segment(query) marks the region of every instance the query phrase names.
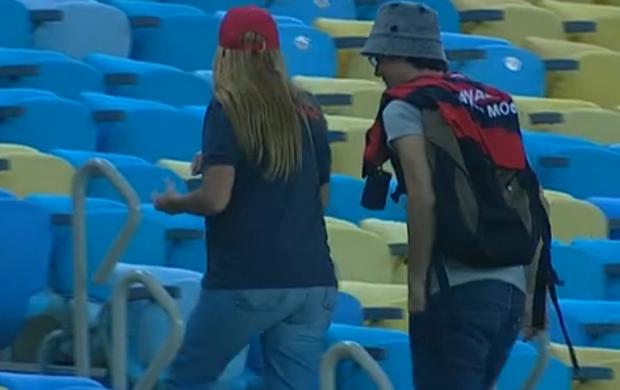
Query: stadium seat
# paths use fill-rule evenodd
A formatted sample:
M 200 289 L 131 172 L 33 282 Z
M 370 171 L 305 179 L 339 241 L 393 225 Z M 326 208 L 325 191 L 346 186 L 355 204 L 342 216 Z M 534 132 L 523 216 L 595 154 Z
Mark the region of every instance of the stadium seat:
M 3 278 L 0 288 L 0 303 L 3 308 L 0 321 L 3 330 L 0 336 L 0 350 L 8 347 L 20 331 L 26 318 L 42 314 L 50 306 L 51 301 L 47 291 L 48 277 L 53 241 L 52 229 L 50 217 L 46 212 L 31 203 L 12 198 L 5 197 L 0 199 L 0 248 L 2 248 L 2 259 L 0 267 Z M 7 385 L 0 380 L 0 385 Z M 31 244 L 36 241 L 36 245 Z
M 113 7 L 94 1 L 66 1 L 44 0 L 20 0 L 30 10 L 41 10 L 56 11 L 57 17 L 42 23 L 34 29 L 33 38 L 33 48 L 47 50 L 54 50 L 62 52 L 78 60 L 82 60 L 92 53 L 100 53 L 125 57 L 129 55 L 131 41 L 129 20 L 121 11 Z
M 98 150 L 106 152 L 134 155 L 153 163 L 163 158 L 186 160 L 191 160 L 202 143 L 202 118 L 199 119 L 185 111 L 159 102 L 117 97 L 94 93 L 84 93 L 81 100 L 92 112 L 98 127 Z
M 197 8 L 185 5 L 150 2 L 113 0 L 111 4 L 123 11 L 129 19 L 132 27 L 133 42 L 131 54 L 132 59 L 169 65 L 187 71 L 210 68 L 213 62 L 213 55 L 217 46 L 217 37 L 219 26 L 219 18 L 205 14 Z
M 567 330 L 572 342 L 575 346 L 616 349 L 620 349 L 620 319 L 617 314 L 619 309 L 620 302 L 604 301 L 595 301 L 575 300 L 561 299 L 560 304 L 565 321 Z M 557 314 L 554 310 L 549 310 L 549 316 L 551 341 L 559 343 L 564 342 L 564 337 L 560 329 Z
M 166 0 L 167 3 L 182 4 L 194 7 L 199 9 L 208 14 L 215 13 L 222 10 L 226 10 L 233 7 L 245 6 L 246 5 L 264 6 L 264 2 L 260 0 L 221 0 L 215 1 L 193 0 Z
M 617 277 L 620 270 L 620 261 L 617 254 L 620 250 L 620 241 L 601 239 L 577 239 L 572 242 L 572 246 L 588 253 L 594 257 L 596 261 L 591 265 L 598 268 L 598 272 L 603 275 L 605 291 L 605 299 L 612 301 L 620 301 L 620 281 Z M 580 280 L 581 283 L 585 283 L 583 276 Z
M 159 221 L 164 227 L 166 231 L 166 263 L 167 267 L 186 269 L 198 272 L 203 275 L 206 272 L 207 258 L 205 239 L 205 223 L 203 218 L 187 214 L 183 214 L 171 216 L 154 210 L 153 205 L 143 205 L 142 208 L 143 213 Z
M 362 46 L 372 27 L 372 22 L 349 20 L 344 20 L 320 18 L 316 20 L 314 24 L 316 28 L 332 37 L 334 41 L 335 46 L 338 51 L 338 70 L 337 77 L 342 77 L 374 80 L 366 77 L 360 77 L 360 73 L 363 76 L 366 72 L 357 72 L 351 69 L 350 62 L 355 59 L 360 61 L 359 51 Z M 368 61 L 363 59 L 364 66 L 369 66 Z
M 329 129 L 331 131 L 341 132 L 344 137 L 343 142 L 331 143 L 332 159 L 332 170 L 334 173 L 345 174 L 357 178 L 361 177 L 361 169 L 360 162 L 362 161 L 365 144 L 365 136 L 366 132 L 372 125 L 373 121 L 366 119 L 342 116 L 334 115 L 326 115 Z
M 547 96 L 555 98 L 581 99 L 595 103 L 604 108 L 612 108 L 620 104 L 620 96 L 614 92 L 620 89 L 620 80 L 615 75 L 620 66 L 620 53 L 616 52 L 593 45 L 533 37 L 528 37 L 524 42 L 523 47 L 537 54 L 544 61 L 547 71 Z
M 103 92 L 104 87 L 102 74 L 94 68 L 80 61 L 74 60 L 60 53 L 40 50 L 0 48 L 0 86 L 6 88 L 32 88 L 46 90 L 54 93 L 60 97 L 71 99 L 78 99 L 80 93 L 86 91 Z
M 391 308 L 395 310 L 397 315 L 399 310 L 401 315 L 386 316 L 386 318 L 372 319 L 367 319 L 366 324 L 371 327 L 401 330 L 407 332 L 408 330 L 408 299 L 407 286 L 402 284 L 371 283 L 347 280 L 340 278 L 340 290 L 350 294 L 360 301 L 364 308 Z
M 562 282 L 557 288 L 559 297 L 566 299 L 576 299 L 594 301 L 598 301 L 607 300 L 606 274 L 604 264 L 593 254 L 579 247 L 554 241 L 552 247 L 552 255 L 554 267 Z
M 612 370 L 611 377 L 604 380 L 589 380 L 577 382 L 573 382 L 573 388 L 577 390 L 616 390 L 620 384 L 620 379 L 617 375 L 620 370 L 620 352 L 615 350 L 599 348 L 585 347 L 575 347 L 576 356 L 581 365 L 588 371 L 599 372 L 604 375 L 605 370 Z M 568 366 L 572 365 L 568 348 L 563 344 L 551 343 L 550 351 L 552 356 L 558 359 Z M 589 367 L 594 367 L 596 370 L 588 370 Z
M 376 114 L 383 87 L 379 84 L 375 82 L 367 80 L 342 79 L 310 77 L 297 76 L 292 81 L 301 88 L 313 94 L 319 104 L 325 113 L 329 114 L 373 119 Z
M 508 357 L 508 359 L 498 379 L 497 389 L 506 390 L 516 390 L 521 389 L 528 375 L 532 369 L 538 356 L 538 351 L 531 345 L 518 340 L 514 345 Z M 552 357 L 544 371 L 541 379 L 535 388 L 540 390 L 563 389 L 572 389 L 572 368 L 569 363 L 565 363 L 556 358 Z
M 196 179 L 198 176 L 191 175 L 191 164 L 190 162 L 174 160 L 166 159 L 161 159 L 157 161 L 157 165 L 171 170 L 177 175 L 183 179 L 186 180 Z
M 550 218 L 552 227 L 553 237 L 565 243 L 570 243 L 573 239 L 581 237 L 588 238 L 608 238 L 609 230 L 607 221 L 603 213 L 595 206 L 587 202 L 578 199 L 563 197 L 548 197 L 550 208 Z
M 179 107 L 187 105 L 207 105 L 210 101 L 210 94 L 204 92 L 210 90 L 210 84 L 203 79 L 195 75 L 170 66 L 133 60 L 101 54 L 93 54 L 84 59 L 87 63 L 100 70 L 105 75 L 106 92 L 112 95 L 141 99 L 153 100 Z
M 294 24 L 284 24 L 279 26 L 279 30 L 281 49 L 287 71 L 290 77 L 300 75 L 305 76 L 328 77 L 336 77 L 337 71 L 337 56 L 336 47 L 330 36 L 309 26 Z M 300 2 L 307 0 L 298 0 Z
M 376 283 L 392 283 L 391 260 L 389 248 L 386 242 L 380 237 L 375 234 L 356 227 L 355 228 L 342 226 L 328 225 L 327 230 L 331 253 L 339 280 L 346 280 Z
M 620 198 L 600 197 L 591 197 L 586 199 L 589 202 L 593 204 L 599 208 L 605 215 L 607 219 L 609 224 L 610 232 L 609 238 L 615 240 L 620 239 Z
M 133 155 L 120 154 L 96 152 L 78 151 L 62 149 L 53 149 L 49 153 L 63 159 L 77 169 L 78 168 L 87 162 L 92 159 L 103 159 L 109 161 L 112 165 L 133 164 L 149 164 L 146 160 Z
M 0 188 L 0 199 L 11 198 L 16 198 L 15 194 L 7 190 L 3 189 Z
M 25 145 L 6 143 L 0 143 L 0 156 L 23 153 L 40 153 L 37 149 Z
M 307 25 L 300 19 L 292 16 L 286 15 L 279 15 L 271 13 L 274 20 L 278 25 L 292 24 L 299 25 Z M 216 11 L 213 15 L 216 17 L 221 19 L 225 17 L 227 11 L 222 10 L 220 11 Z
M 9 390 L 54 390 L 77 389 L 85 390 L 89 389 L 96 390 L 104 390 L 103 386 L 99 383 L 89 378 L 85 378 L 72 376 L 55 376 L 39 375 L 16 373 L 2 372 L 0 375 L 0 386 L 4 386 Z
M 495 37 L 505 39 L 522 48 L 526 37 L 539 37 L 560 40 L 564 38 L 563 24 L 559 16 L 551 11 L 531 5 L 525 2 L 517 0 L 510 0 L 499 2 L 488 0 L 454 0 L 453 2 L 461 15 L 461 33 Z
M 33 89 L 1 89 L 0 94 L 0 142 L 21 144 L 33 147 L 42 152 L 47 152 L 54 148 L 60 148 L 90 150 L 95 148 L 96 133 L 93 118 L 88 109 L 79 103 L 59 97 L 50 92 Z
M 318 18 L 351 19 L 356 19 L 356 14 L 355 6 L 353 0 L 334 1 L 324 0 L 297 0 L 293 2 L 287 1 L 280 1 L 276 0 L 269 3 L 269 11 L 273 14 L 290 16 L 301 20 L 310 26 Z
M 17 153 L 4 155 L 0 157 L 0 187 L 9 190 L 19 197 L 23 197 L 32 194 L 42 193 L 64 195 L 70 194 L 74 171 L 73 167 L 63 160 L 57 157 L 48 154 L 40 153 Z
M 361 202 L 365 181 L 360 179 L 349 176 L 337 174 L 332 174 L 330 182 L 330 195 L 329 204 L 326 210 L 326 215 L 358 225 L 363 219 L 374 218 L 390 221 L 405 221 L 405 199 L 404 195 L 396 204 L 390 196 L 386 199 L 386 206 L 384 210 L 375 211 L 362 207 Z M 396 187 L 396 180 L 391 181 L 390 193 L 394 191 Z
M 32 42 L 32 38 L 30 33 L 31 27 L 31 23 L 30 14 L 24 5 L 18 0 L 5 0 L 0 3 L 0 15 L 2 15 L 2 22 L 0 25 L 0 47 L 26 48 L 30 46 Z
M 389 247 L 392 258 L 392 283 L 408 284 L 408 270 L 406 262 L 407 258 L 409 237 L 408 232 L 407 225 L 403 222 L 386 221 L 374 218 L 369 219 L 365 219 L 360 222 L 360 227 L 365 230 L 372 232 L 380 237 L 386 242 Z
M 450 32 L 460 32 L 460 21 L 459 14 L 452 2 L 448 0 L 425 0 L 421 2 L 426 4 L 437 12 L 441 31 Z M 361 20 L 374 21 L 379 8 L 390 0 L 379 0 L 377 1 L 356 1 L 357 18 Z
M 620 44 L 617 39 L 620 32 L 620 8 L 611 6 L 606 6 L 590 4 L 577 4 L 563 1 L 547 0 L 543 0 L 538 3 L 538 5 L 553 12 L 560 17 L 564 25 L 564 30 L 567 37 L 571 41 L 594 44 L 611 49 L 611 50 L 620 51 Z

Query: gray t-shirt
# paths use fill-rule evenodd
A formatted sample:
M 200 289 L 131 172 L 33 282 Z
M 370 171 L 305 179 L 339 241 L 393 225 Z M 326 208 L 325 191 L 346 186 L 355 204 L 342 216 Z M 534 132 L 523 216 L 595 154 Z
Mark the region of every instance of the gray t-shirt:
M 479 280 L 486 280 L 490 279 L 502 281 L 513 285 L 525 292 L 526 280 L 525 276 L 526 268 L 522 266 L 509 267 L 494 269 L 475 269 L 453 260 L 446 260 L 445 265 L 446 271 L 450 285 L 453 286 Z M 424 131 L 421 111 L 416 107 L 406 102 L 399 100 L 394 100 L 387 105 L 383 112 L 382 116 L 384 127 L 389 143 L 399 138 L 406 136 L 424 136 Z M 431 293 L 438 292 L 437 282 L 434 273 L 431 273 Z

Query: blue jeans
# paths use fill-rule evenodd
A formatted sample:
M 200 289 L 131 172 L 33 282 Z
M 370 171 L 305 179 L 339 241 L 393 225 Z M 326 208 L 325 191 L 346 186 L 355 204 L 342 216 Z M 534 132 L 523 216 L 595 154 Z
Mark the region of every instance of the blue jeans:
M 524 310 L 525 294 L 514 286 L 500 281 L 489 280 L 473 282 L 453 287 L 434 295 L 429 298 L 426 311 L 422 313 L 415 313 L 410 316 L 410 337 L 414 374 L 415 390 L 490 390 L 495 383 L 520 332 L 521 320 Z
M 324 336 L 329 326 L 337 299 L 337 289 L 333 287 L 311 287 L 313 288 L 279 289 L 226 290 L 203 289 L 199 300 L 187 323 L 184 341 L 170 369 L 166 386 L 168 390 L 203 390 L 226 389 L 226 384 L 216 382 L 229 362 L 248 345 L 253 337 L 260 335 L 264 362 L 264 378 L 266 387 L 272 390 L 317 390 L 319 362 L 324 348 Z

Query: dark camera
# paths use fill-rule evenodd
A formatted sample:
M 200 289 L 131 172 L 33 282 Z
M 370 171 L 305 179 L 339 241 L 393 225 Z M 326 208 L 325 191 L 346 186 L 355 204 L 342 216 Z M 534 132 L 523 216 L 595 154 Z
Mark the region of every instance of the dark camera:
M 365 208 L 372 210 L 381 210 L 385 209 L 388 194 L 390 187 L 390 183 L 392 176 L 390 173 L 380 170 L 367 176 L 361 200 L 361 205 Z

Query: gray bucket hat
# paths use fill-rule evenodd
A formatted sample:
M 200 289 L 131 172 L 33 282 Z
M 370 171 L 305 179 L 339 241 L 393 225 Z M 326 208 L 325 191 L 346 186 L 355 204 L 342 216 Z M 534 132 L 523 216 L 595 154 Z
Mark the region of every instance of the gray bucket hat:
M 444 49 L 441 40 L 440 30 L 437 12 L 423 4 L 410 2 L 391 2 L 383 5 L 379 10 L 370 34 L 361 50 L 361 54 L 367 56 L 388 56 L 410 58 L 418 58 L 446 60 Z

